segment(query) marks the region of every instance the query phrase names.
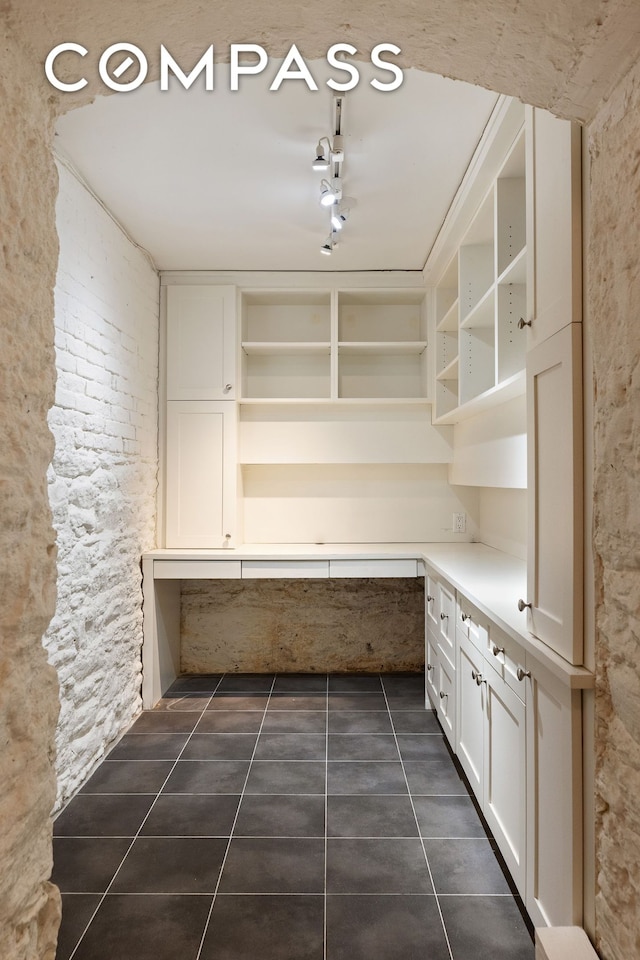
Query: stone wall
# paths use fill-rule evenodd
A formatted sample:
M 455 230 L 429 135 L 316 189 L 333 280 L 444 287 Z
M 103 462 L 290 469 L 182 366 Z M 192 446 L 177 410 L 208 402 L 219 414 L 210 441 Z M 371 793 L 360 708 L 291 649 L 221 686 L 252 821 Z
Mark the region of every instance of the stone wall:
M 60 681 L 61 710 L 57 733 L 58 803 L 65 802 L 140 709 L 142 623 L 140 554 L 154 546 L 157 469 L 157 415 L 159 283 L 157 273 L 93 197 L 63 165 L 56 214 L 60 251 L 55 293 L 55 343 L 58 377 L 54 406 L 48 418 L 57 444 L 49 474 L 49 493 L 58 540 L 58 605 L 44 642 Z
M 51 826 L 49 815 L 55 794 L 53 734 L 58 710 L 56 672 L 48 665 L 41 639 L 55 606 L 55 536 L 51 523 L 45 478 L 53 446 L 45 415 L 53 399 L 55 373 L 53 353 L 53 288 L 57 250 L 54 217 L 56 173 L 50 151 L 52 128 L 46 91 L 28 65 L 28 56 L 0 19 L 1 67 L 0 72 L 0 421 L 0 957 L 4 960 L 53 960 L 60 913 L 58 889 L 47 882 L 51 869 Z
M 228 671 L 253 672 L 325 672 L 419 670 L 424 669 L 424 581 L 420 579 L 391 579 L 343 579 L 212 581 L 184 581 L 181 595 L 181 669 L 187 673 Z
M 604 960 L 627 960 L 640 954 L 640 63 L 616 92 L 590 127 L 591 181 L 591 227 L 588 253 L 589 309 L 592 320 L 595 385 L 595 470 L 594 541 L 596 556 L 596 659 L 597 663 L 596 794 L 596 850 L 597 872 L 596 919 L 597 946 Z

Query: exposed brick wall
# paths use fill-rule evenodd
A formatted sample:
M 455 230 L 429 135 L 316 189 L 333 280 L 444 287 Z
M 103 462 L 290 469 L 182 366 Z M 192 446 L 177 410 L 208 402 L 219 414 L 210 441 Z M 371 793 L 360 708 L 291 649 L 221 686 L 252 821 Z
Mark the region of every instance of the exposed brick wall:
M 66 800 L 140 708 L 140 655 L 142 632 L 140 553 L 154 545 L 157 461 L 158 274 L 90 194 L 62 165 L 56 213 L 61 250 L 55 292 L 55 341 L 58 376 L 55 404 L 48 418 L 57 444 L 49 475 L 49 493 L 58 539 L 58 609 L 45 638 L 50 660 L 59 673 L 61 710 L 57 733 L 58 801 Z

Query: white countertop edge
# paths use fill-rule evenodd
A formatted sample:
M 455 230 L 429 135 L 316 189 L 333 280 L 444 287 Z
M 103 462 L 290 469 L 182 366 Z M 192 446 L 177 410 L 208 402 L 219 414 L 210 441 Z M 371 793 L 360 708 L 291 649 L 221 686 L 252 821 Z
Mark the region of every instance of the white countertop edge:
M 243 544 L 237 547 L 223 547 L 218 549 L 176 548 L 160 548 L 143 553 L 143 560 L 239 561 L 246 560 L 339 560 L 414 559 L 421 560 L 458 590 L 500 628 L 525 648 L 526 652 L 540 662 L 562 681 L 574 689 L 588 689 L 594 686 L 595 679 L 592 672 L 583 667 L 572 665 L 527 630 L 525 614 L 517 610 L 517 598 L 526 594 L 526 565 L 524 561 L 481 543 L 465 543 L 399 542 L 392 543 L 267 544 Z

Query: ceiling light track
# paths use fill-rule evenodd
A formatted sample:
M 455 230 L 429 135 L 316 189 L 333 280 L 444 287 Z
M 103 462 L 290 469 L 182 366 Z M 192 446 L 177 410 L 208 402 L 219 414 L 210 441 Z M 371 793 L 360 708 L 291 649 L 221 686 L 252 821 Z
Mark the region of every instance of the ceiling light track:
M 328 208 L 330 215 L 330 235 L 320 248 L 323 254 L 330 254 L 337 245 L 337 235 L 342 229 L 350 213 L 350 207 L 343 203 L 343 188 L 342 167 L 345 155 L 343 123 L 344 96 L 336 95 L 333 99 L 333 138 L 326 136 L 320 137 L 316 147 L 316 154 L 312 166 L 314 171 L 326 174 L 321 180 L 319 201 L 321 206 Z

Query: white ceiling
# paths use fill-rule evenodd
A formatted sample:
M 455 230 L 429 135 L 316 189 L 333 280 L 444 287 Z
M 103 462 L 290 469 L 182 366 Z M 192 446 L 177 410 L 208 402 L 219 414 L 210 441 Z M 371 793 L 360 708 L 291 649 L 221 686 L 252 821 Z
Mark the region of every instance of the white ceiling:
M 164 93 L 152 82 L 133 92 L 108 95 L 59 119 L 56 148 L 71 161 L 136 242 L 148 250 L 159 269 L 262 270 L 421 270 L 498 96 L 475 86 L 408 69 L 402 86 L 394 92 L 378 92 L 367 83 L 373 73 L 360 63 L 361 78 L 357 88 L 345 94 L 343 129 L 345 137 L 344 192 L 358 201 L 331 258 L 318 252 L 329 232 L 328 213 L 318 203 L 320 175 L 311 166 L 318 137 L 331 134 L 333 92 L 325 85 L 326 64 L 309 63 L 320 90 L 312 93 L 301 80 L 285 81 L 277 92 L 269 92 L 267 75 L 241 78 L 239 92 L 230 92 L 220 76 L 213 92 L 175 87 Z

